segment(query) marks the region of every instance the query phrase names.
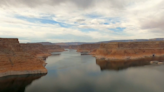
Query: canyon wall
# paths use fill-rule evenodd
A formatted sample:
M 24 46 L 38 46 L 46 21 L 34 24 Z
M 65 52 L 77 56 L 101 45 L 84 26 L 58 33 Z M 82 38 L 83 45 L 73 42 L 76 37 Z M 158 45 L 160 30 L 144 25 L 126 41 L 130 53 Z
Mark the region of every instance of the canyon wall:
M 62 46 L 56 45 L 44 45 L 45 47 L 48 51 L 48 52 L 52 53 L 50 52 L 60 52 L 65 51 L 64 48 L 60 47 Z
M 96 59 L 96 63 L 100 68 L 102 71 L 105 70 L 116 70 L 117 71 L 126 69 L 132 67 L 137 67 L 141 66 L 150 65 L 150 61 L 156 61 L 163 62 L 164 61 L 164 57 L 148 57 L 146 58 L 132 59 L 127 60 L 123 59 L 125 60 L 121 60 L 121 62 L 115 62 L 115 60 L 107 60 L 104 58 L 100 59 Z
M 43 73 L 47 73 L 47 69 L 45 67 L 46 64 L 45 61 L 39 59 L 29 53 L 24 51 L 23 47 L 21 47 L 17 38 L 12 39 L 4 38 L 0 38 L 0 77 L 3 76 L 12 75 L 29 74 Z
M 77 47 L 77 52 L 94 52 L 95 50 L 99 48 L 100 44 L 81 44 L 83 45 L 79 45 L 78 49 Z
M 131 59 L 135 59 L 149 57 L 155 57 L 164 56 L 164 41 L 149 41 L 145 42 L 113 42 L 104 44 L 104 43 L 100 45 L 100 47 L 96 50 L 95 55 L 96 58 L 105 58 L 111 60 L 118 60 Z
M 67 48 L 72 49 L 78 49 L 79 45 L 71 45 Z
M 51 55 L 46 48 L 46 47 L 41 44 L 33 43 L 28 44 L 30 43 L 26 44 L 21 44 L 21 46 L 24 52 L 30 53 L 30 54 L 39 58 L 46 57 L 50 56 Z

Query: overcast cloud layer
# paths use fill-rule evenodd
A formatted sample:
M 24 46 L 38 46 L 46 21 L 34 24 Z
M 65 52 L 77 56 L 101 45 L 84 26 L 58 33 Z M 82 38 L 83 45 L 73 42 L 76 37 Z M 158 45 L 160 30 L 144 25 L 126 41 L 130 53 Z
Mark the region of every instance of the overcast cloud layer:
M 159 38 L 163 38 L 164 32 L 164 0 L 0 0 L 0 37 L 11 38 L 19 38 L 21 42 L 41 42 L 45 41 L 54 42 L 72 42 L 76 41 L 83 42 L 91 42 L 112 40 L 125 39 L 140 39 Z

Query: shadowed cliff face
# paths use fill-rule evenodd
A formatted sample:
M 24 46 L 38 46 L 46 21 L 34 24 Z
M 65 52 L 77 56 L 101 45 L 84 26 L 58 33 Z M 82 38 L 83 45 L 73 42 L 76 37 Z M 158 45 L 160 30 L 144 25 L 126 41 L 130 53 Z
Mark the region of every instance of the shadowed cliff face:
M 122 60 L 115 62 L 115 60 L 110 60 L 100 59 L 96 59 L 96 64 L 99 65 L 100 69 L 103 70 L 122 70 L 130 67 L 134 67 L 148 65 L 150 64 L 150 61 L 158 61 L 163 62 L 164 61 L 164 57 L 147 57 L 149 58 L 144 58 L 132 60 Z
M 81 45 L 77 48 L 77 52 L 91 52 L 99 48 L 100 44 L 82 44 L 84 45 Z
M 45 64 L 45 62 L 44 61 L 39 59 L 27 52 L 24 52 L 24 51 L 20 44 L 19 43 L 18 39 L 8 39 L 0 38 L 0 77 L 3 76 L 10 75 L 27 74 L 43 73 L 47 73 L 47 71 L 44 66 Z
M 102 58 L 115 59 L 131 59 L 144 58 L 148 56 L 149 57 L 153 57 L 164 56 L 164 42 L 162 41 L 150 41 L 148 42 L 114 42 L 105 44 L 101 44 L 100 46 L 101 47 L 97 49 L 95 54 L 97 55 L 94 55 L 98 58 Z
M 42 74 L 38 75 L 28 75 L 14 76 L 9 76 L 0 78 L 0 92 L 25 92 L 25 88 L 29 85 L 35 80 L 39 79 L 43 76 L 45 75 L 40 75 Z

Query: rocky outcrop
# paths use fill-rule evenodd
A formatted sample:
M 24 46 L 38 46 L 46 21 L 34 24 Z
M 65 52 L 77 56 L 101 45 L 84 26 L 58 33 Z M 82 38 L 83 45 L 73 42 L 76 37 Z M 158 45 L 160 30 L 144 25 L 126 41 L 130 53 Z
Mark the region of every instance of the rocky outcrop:
M 146 42 L 113 42 L 105 44 L 101 44 L 100 46 L 101 47 L 97 49 L 95 53 L 95 57 L 98 58 L 103 58 L 111 60 L 122 60 L 135 59 L 151 57 L 158 57 L 162 56 L 163 58 L 164 54 L 164 41 L 150 41 Z
M 70 49 L 78 49 L 79 45 L 71 45 L 67 48 Z
M 99 48 L 100 44 L 81 44 L 83 45 L 79 45 L 78 49 L 77 47 L 77 52 L 92 52 Z
M 39 59 L 29 53 L 24 51 L 24 50 L 19 43 L 18 39 L 14 39 L 0 38 L 0 77 L 2 76 L 13 75 L 30 74 L 43 73 L 47 73 L 47 69 L 45 67 L 45 63 L 46 65 L 45 61 Z
M 48 52 L 52 53 L 50 52 L 60 52 L 65 51 L 64 48 L 60 47 L 62 46 L 56 45 L 45 45 L 45 47 L 48 51 Z
M 33 43 L 29 43 L 27 44 L 21 44 L 21 46 L 24 52 L 30 53 L 30 54 L 39 58 L 41 58 L 44 57 L 42 58 L 47 57 L 51 55 L 46 48 L 46 47 L 41 44 Z
M 126 69 L 130 67 L 135 67 L 148 65 L 152 64 L 149 62 L 152 62 L 152 60 L 157 62 L 158 63 L 154 65 L 159 65 L 163 64 L 164 58 L 164 57 L 147 57 L 149 58 L 144 58 L 136 59 L 132 60 L 134 59 L 124 60 L 122 60 L 115 62 L 115 60 L 108 60 L 104 58 L 100 59 L 96 59 L 96 64 L 99 65 L 99 66 L 102 71 L 105 70 L 118 70 L 116 71 Z
M 3 92 L 25 92 L 27 86 L 29 86 L 33 81 L 38 79 L 44 76 L 46 74 L 39 74 L 35 75 L 27 75 L 13 76 L 1 77 L 0 80 L 0 91 Z

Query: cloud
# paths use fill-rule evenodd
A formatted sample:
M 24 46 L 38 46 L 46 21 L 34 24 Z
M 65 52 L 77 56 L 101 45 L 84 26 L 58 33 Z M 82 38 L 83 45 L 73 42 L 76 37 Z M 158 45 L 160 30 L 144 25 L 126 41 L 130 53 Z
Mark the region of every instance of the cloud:
M 155 29 L 153 28 L 157 29 L 155 28 L 159 29 L 164 30 L 164 25 L 163 27 L 164 23 L 164 20 L 162 19 L 164 15 L 164 11 L 163 14 L 152 16 L 144 20 L 143 19 L 142 28 L 147 29 Z M 158 16 L 158 17 L 157 18 L 157 16 Z
M 59 5 L 65 3 L 72 3 L 81 8 L 85 8 L 90 6 L 92 4 L 93 0 L 1 0 L 0 3 L 1 6 L 5 6 L 3 5 L 10 6 L 22 6 L 35 7 L 39 7 L 45 5 L 51 5 L 49 6 Z
M 163 33 L 164 28 L 163 26 L 164 22 L 163 18 L 164 14 L 163 7 L 164 1 L 162 0 L 104 0 L 0 0 L 0 37 L 18 37 L 22 41 L 29 41 L 33 42 L 38 41 L 54 41 L 52 42 L 61 41 L 91 41 L 104 41 L 108 40 L 129 39 L 141 39 L 158 38 L 163 37 L 164 31 Z M 87 39 L 81 39 L 84 37 Z

